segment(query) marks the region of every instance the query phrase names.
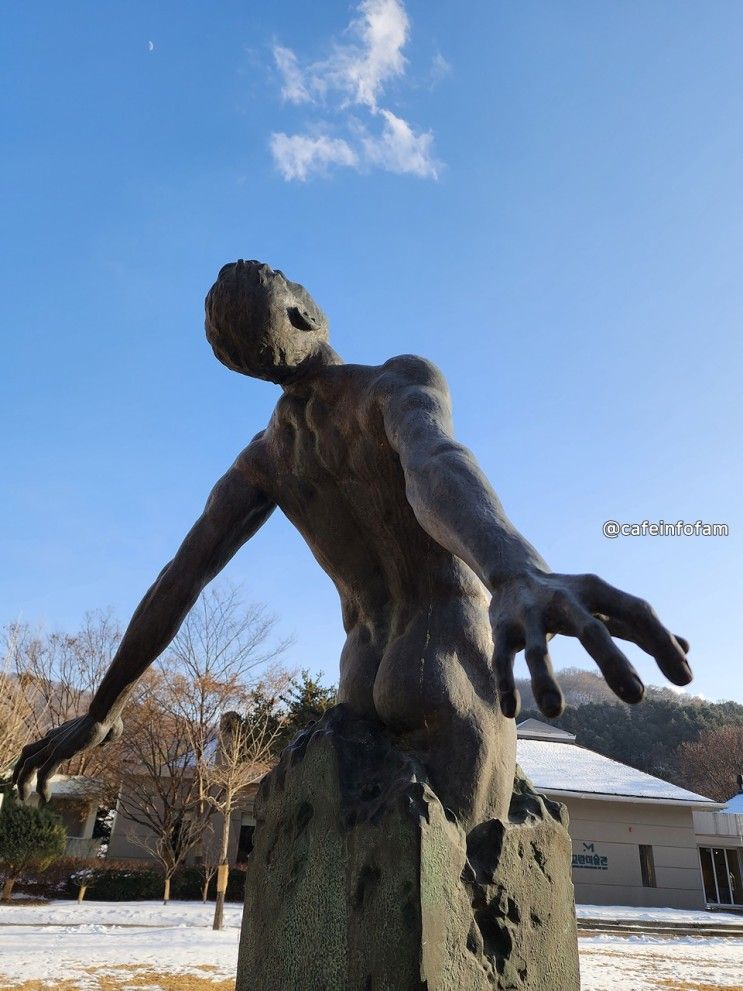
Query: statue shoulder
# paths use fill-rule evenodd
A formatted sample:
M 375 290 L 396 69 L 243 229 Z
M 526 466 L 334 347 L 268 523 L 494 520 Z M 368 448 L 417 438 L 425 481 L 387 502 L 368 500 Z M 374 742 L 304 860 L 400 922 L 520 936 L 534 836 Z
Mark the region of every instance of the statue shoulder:
M 385 364 L 381 366 L 380 385 L 384 391 L 391 390 L 418 388 L 437 391 L 448 395 L 448 385 L 442 372 L 434 363 L 427 359 L 416 355 L 406 354 L 391 358 Z
M 257 433 L 246 447 L 240 452 L 231 468 L 236 474 L 242 476 L 244 480 L 251 482 L 255 484 L 262 481 L 269 458 L 269 446 L 266 442 L 267 428 Z

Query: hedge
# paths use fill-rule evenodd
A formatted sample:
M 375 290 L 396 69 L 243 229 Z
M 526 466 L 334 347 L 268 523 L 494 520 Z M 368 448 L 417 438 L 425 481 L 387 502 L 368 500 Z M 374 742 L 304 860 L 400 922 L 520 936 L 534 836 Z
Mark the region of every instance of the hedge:
M 81 882 L 87 883 L 86 900 L 119 901 L 153 900 L 162 898 L 164 881 L 162 871 L 155 865 L 143 864 L 139 862 L 103 862 L 93 865 L 89 862 L 76 872 L 68 877 L 67 896 L 76 898 Z M 200 900 L 202 896 L 202 876 L 197 867 L 185 867 L 176 872 L 171 881 L 170 899 Z M 226 897 L 228 901 L 241 902 L 244 895 L 245 867 L 234 867 L 230 869 Z M 210 897 L 214 896 L 214 879 L 210 886 Z
M 96 861 L 67 858 L 55 863 L 42 872 L 29 870 L 17 882 L 15 890 L 28 896 L 50 899 L 77 898 L 81 883 L 87 883 L 85 899 L 107 901 L 160 900 L 163 893 L 163 875 L 158 865 L 139 861 Z M 185 867 L 176 872 L 171 882 L 171 899 L 201 900 L 201 873 L 196 867 Z M 243 901 L 245 878 L 245 866 L 230 868 L 226 898 L 229 902 Z M 209 890 L 210 900 L 215 896 L 215 879 L 212 879 Z

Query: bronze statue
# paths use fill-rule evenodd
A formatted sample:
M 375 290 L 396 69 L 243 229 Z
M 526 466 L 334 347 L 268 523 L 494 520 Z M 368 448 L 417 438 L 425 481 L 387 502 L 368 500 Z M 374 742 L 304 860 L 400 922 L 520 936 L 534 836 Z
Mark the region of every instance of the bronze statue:
M 611 586 L 596 576 L 555 574 L 512 525 L 471 453 L 453 438 L 447 384 L 435 365 L 406 354 L 377 367 L 345 364 L 329 345 L 326 318 L 304 288 L 263 263 L 243 260 L 224 266 L 206 298 L 206 335 L 217 358 L 231 370 L 277 383 L 283 390 L 268 426 L 253 439 L 211 492 L 204 511 L 138 606 L 87 714 L 62 725 L 23 750 L 14 775 L 23 795 L 38 771 L 37 790 L 44 796 L 51 775 L 66 758 L 118 736 L 125 702 L 134 682 L 168 645 L 201 591 L 279 506 L 298 529 L 338 589 L 347 637 L 340 661 L 339 698 L 354 712 L 377 719 L 407 747 L 421 754 L 435 791 L 464 827 L 507 813 L 515 769 L 515 717 L 520 706 L 512 671 L 515 654 L 524 648 L 537 702 L 546 716 L 557 716 L 563 704 L 546 645 L 555 633 L 577 638 L 620 699 L 636 704 L 644 693 L 643 683 L 612 637 L 633 641 L 654 657 L 664 675 L 677 686 L 691 681 L 687 643 L 666 630 L 647 603 Z

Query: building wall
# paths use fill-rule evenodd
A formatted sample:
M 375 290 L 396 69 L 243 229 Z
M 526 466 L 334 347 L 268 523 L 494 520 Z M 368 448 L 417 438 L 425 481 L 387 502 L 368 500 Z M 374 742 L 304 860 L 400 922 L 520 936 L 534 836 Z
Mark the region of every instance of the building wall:
M 704 908 L 705 902 L 691 810 L 683 807 L 651 803 L 610 801 L 559 796 L 559 800 L 567 806 L 570 818 L 569 828 L 573 849 L 573 879 L 577 903 L 585 904 L 630 905 L 649 907 Z M 643 883 L 639 845 L 651 846 L 654 864 L 656 887 L 645 887 Z M 599 864 L 581 866 L 581 857 L 593 862 L 598 858 Z
M 117 812 L 112 828 L 107 855 L 108 860 L 144 860 L 152 862 L 157 861 L 154 852 L 157 836 L 143 824 L 133 822 Z M 239 807 L 232 814 L 230 824 L 228 851 L 228 861 L 232 864 L 236 863 L 241 826 L 244 821 L 253 821 L 251 816 L 253 799 L 255 788 L 251 787 L 247 792 Z M 211 817 L 211 832 L 204 838 L 211 856 L 216 862 L 221 836 L 222 815 L 216 811 Z M 186 860 L 187 864 L 194 864 L 202 853 L 198 844 L 189 854 Z
M 124 860 L 133 859 L 154 860 L 153 846 L 155 838 L 153 833 L 145 827 L 129 820 L 124 817 L 117 811 L 113 824 L 108 847 L 107 856 L 109 860 Z

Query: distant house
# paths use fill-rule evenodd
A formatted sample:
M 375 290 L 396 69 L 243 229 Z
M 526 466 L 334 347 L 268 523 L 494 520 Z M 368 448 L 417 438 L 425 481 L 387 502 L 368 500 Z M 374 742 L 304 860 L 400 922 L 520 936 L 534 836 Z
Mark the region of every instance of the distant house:
M 95 779 L 84 776 L 70 776 L 56 774 L 50 778 L 50 807 L 58 813 L 67 831 L 66 856 L 89 859 L 98 856 L 101 846 L 101 839 L 94 839 L 93 834 L 98 810 L 101 799 L 101 787 Z M 28 802 L 35 804 L 40 800 L 35 792 Z
M 160 837 L 154 831 L 156 825 L 173 824 L 174 844 L 190 814 L 197 795 L 197 763 L 193 753 L 184 753 L 169 761 L 159 754 L 162 764 L 159 771 L 164 789 L 156 787 L 149 768 L 147 773 L 139 773 L 136 767 L 126 777 L 120 789 L 106 855 L 112 859 L 153 860 Z M 244 863 L 252 850 L 255 821 L 253 814 L 254 799 L 258 786 L 257 776 L 265 764 L 249 768 L 242 780 L 255 779 L 239 791 L 229 821 L 227 859 L 230 864 Z M 213 865 L 219 861 L 224 819 L 222 811 L 207 806 L 208 820 L 206 829 L 182 860 L 184 865 L 199 865 L 206 860 Z M 228 712 L 221 716 L 218 734 L 208 741 L 202 754 L 207 765 L 218 768 L 222 753 L 231 753 L 229 743 L 234 723 L 241 724 L 238 714 Z M 224 741 L 227 749 L 222 751 L 219 744 L 220 739 Z M 163 819 L 164 801 L 169 813 Z
M 114 818 L 107 853 L 108 858 L 117 859 L 154 861 L 155 836 L 144 824 L 131 821 L 118 811 Z M 253 803 L 258 784 L 246 788 L 238 807 L 231 816 L 228 852 L 228 860 L 231 865 L 244 863 L 252 850 L 255 821 L 253 814 Z M 214 811 L 212 818 L 212 830 L 206 838 L 207 845 L 215 849 L 222 822 L 221 813 Z M 201 849 L 197 847 L 186 857 L 185 864 L 192 865 L 200 863 L 202 859 Z
M 713 907 L 743 907 L 743 775 L 738 775 L 739 790 L 719 812 L 694 812 L 694 819 L 707 904 Z
M 708 902 L 701 876 L 699 843 L 695 828 L 696 814 L 715 815 L 722 805 L 576 745 L 575 736 L 531 718 L 518 725 L 517 757 L 520 765 L 539 792 L 566 805 L 570 819 L 569 829 L 573 848 L 573 879 L 578 903 L 687 908 L 703 908 Z

